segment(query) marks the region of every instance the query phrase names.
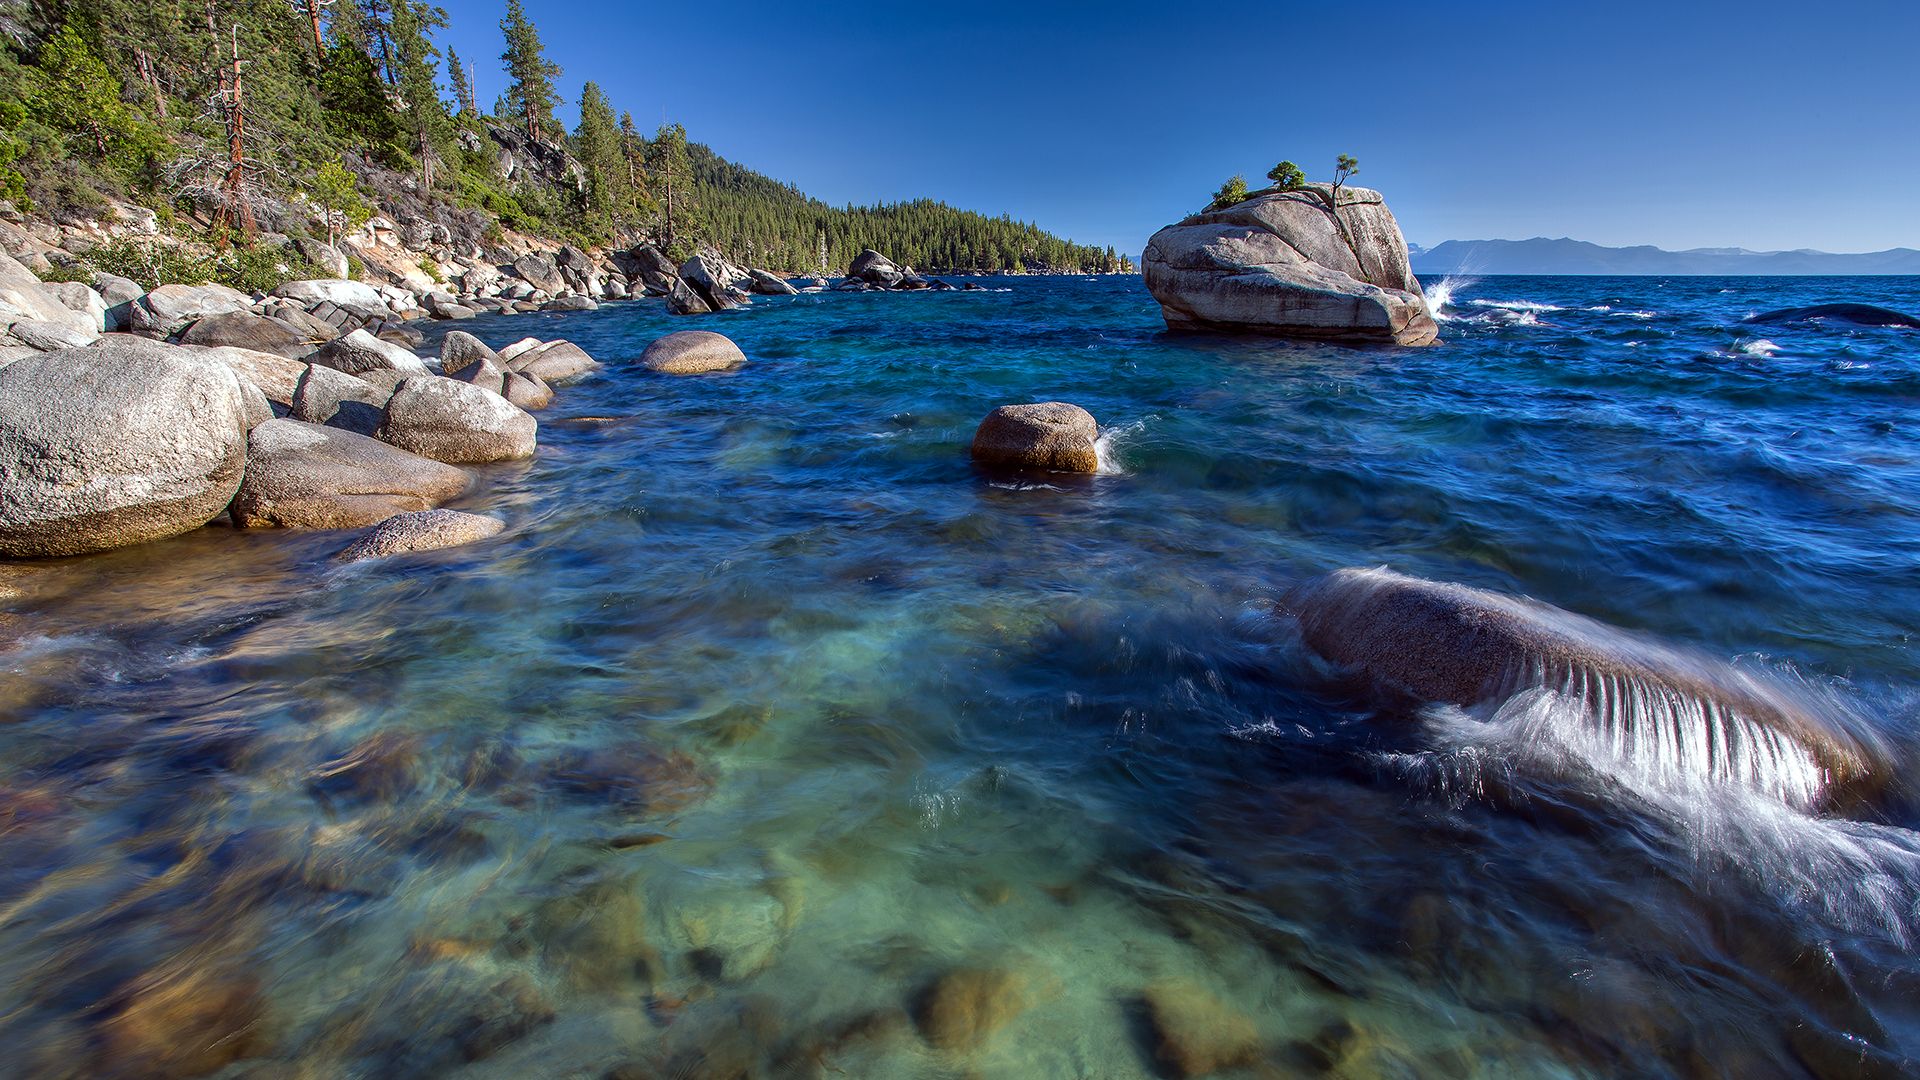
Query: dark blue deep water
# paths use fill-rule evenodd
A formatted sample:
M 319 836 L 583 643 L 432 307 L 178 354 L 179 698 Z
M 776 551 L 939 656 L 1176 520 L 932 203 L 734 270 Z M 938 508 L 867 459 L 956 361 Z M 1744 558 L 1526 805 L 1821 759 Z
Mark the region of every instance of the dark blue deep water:
M 1827 325 L 1740 326 L 1755 311 L 1840 299 L 1920 311 L 1920 279 L 1497 278 L 1447 283 L 1443 346 L 1414 352 L 1168 335 L 1137 278 L 990 280 L 993 292 L 776 298 L 696 324 L 732 335 L 751 360 L 735 374 L 651 376 L 633 361 L 672 321 L 654 301 L 461 324 L 491 343 L 568 336 L 608 365 L 542 414 L 538 457 L 484 472 L 460 507 L 503 516 L 506 533 L 474 547 L 339 568 L 340 535 L 202 532 L 170 543 L 0 573 L 0 1075 L 292 1077 L 1145 1077 L 1872 1076 L 1920 1069 L 1920 833 L 1910 761 L 1920 702 L 1920 332 Z M 1798 678 L 1876 726 L 1903 764 L 1883 798 L 1821 817 L 1724 784 L 1690 783 L 1458 709 L 1386 714 L 1334 687 L 1274 603 L 1291 584 L 1337 567 L 1378 566 L 1532 597 L 1725 660 Z M 1056 398 L 1085 406 L 1105 428 L 1106 473 L 1045 482 L 976 473 L 966 453 L 975 423 L 996 404 Z

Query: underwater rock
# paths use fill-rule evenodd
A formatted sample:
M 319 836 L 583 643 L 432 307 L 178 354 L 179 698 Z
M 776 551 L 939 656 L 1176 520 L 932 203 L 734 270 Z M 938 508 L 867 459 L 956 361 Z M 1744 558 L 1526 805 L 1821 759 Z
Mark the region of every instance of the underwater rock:
M 1004 405 L 994 409 L 979 425 L 970 448 L 974 460 L 990 466 L 1042 469 L 1055 472 L 1096 473 L 1100 463 L 1095 445 L 1098 432 L 1094 418 L 1084 409 L 1060 401 L 1029 404 Z
M 1153 235 L 1142 257 L 1143 276 L 1170 329 L 1240 330 L 1306 339 L 1427 345 L 1437 340 L 1437 326 L 1411 269 L 1404 238 L 1378 191 L 1342 186 L 1335 215 L 1328 185 L 1316 184 L 1299 191 L 1261 193 L 1233 206 L 1194 215 Z
M 197 966 L 144 979 L 126 989 L 124 1002 L 99 1025 L 100 1074 L 166 1078 L 203 1076 L 265 1050 L 259 980 L 233 969 Z
M 442 509 L 436 509 L 395 515 L 380 524 L 342 551 L 336 558 L 348 562 L 393 555 L 437 550 L 472 543 L 496 535 L 504 529 L 504 522 L 497 518 Z
M 1778 324 L 1830 320 L 1865 326 L 1888 326 L 1920 329 L 1920 319 L 1895 310 L 1861 303 L 1834 303 L 1776 310 L 1753 316 L 1742 321 L 1748 324 Z
M 310 780 L 310 788 L 316 796 L 326 800 L 347 797 L 383 804 L 391 804 L 416 789 L 421 761 L 420 742 L 416 736 L 394 731 L 381 731 L 363 739 L 342 756 L 326 763 L 316 770 Z
M 531 929 L 546 964 L 562 974 L 570 984 L 585 990 L 611 993 L 656 976 L 661 969 L 658 953 L 645 936 L 646 905 L 634 882 L 595 882 L 567 895 L 548 900 L 534 912 Z
M 651 370 L 668 374 L 698 374 L 730 369 L 745 363 L 745 355 L 732 340 L 721 334 L 705 331 L 679 331 L 653 341 L 641 354 L 640 363 Z
M 552 777 L 562 791 L 636 811 L 664 813 L 682 809 L 707 796 L 713 783 L 691 756 L 678 751 L 660 752 L 639 741 L 577 749 L 563 754 L 553 766 Z
M 914 1017 L 923 1037 L 931 1045 L 942 1050 L 963 1050 L 976 1048 L 1023 1013 L 1029 1004 L 1027 979 L 1004 968 L 958 968 L 939 977 L 922 994 Z
M 362 527 L 382 522 L 398 514 L 429 509 L 466 491 L 471 479 L 463 469 L 429 460 L 353 432 L 287 419 L 274 419 L 258 425 L 250 434 L 246 474 L 230 508 L 234 524 L 242 528 L 265 527 L 339 529 Z
M 556 1019 L 556 1010 L 526 975 L 515 975 L 494 986 L 478 1009 L 471 1015 L 458 1037 L 460 1048 L 465 1059 L 470 1062 L 482 1060 Z
M 193 351 L 132 339 L 27 357 L 0 368 L 0 556 L 39 557 L 85 554 L 167 538 L 201 527 L 221 513 L 239 488 L 246 461 L 248 396 L 230 367 Z
M 1886 785 L 1893 771 L 1885 749 L 1864 734 L 1843 728 L 1790 688 L 1533 600 L 1414 578 L 1383 569 L 1343 569 L 1292 590 L 1282 604 L 1298 618 L 1305 643 L 1327 660 L 1357 672 L 1372 683 L 1423 700 L 1467 707 L 1500 701 L 1527 687 L 1544 686 L 1583 701 L 1602 728 L 1621 731 L 1653 752 L 1683 757 L 1700 776 L 1754 783 L 1791 764 L 1797 746 L 1823 770 L 1830 789 L 1864 796 Z
M 1198 1077 L 1249 1064 L 1259 1057 L 1261 1050 L 1260 1036 L 1251 1019 L 1197 984 L 1182 979 L 1155 984 L 1145 991 L 1144 1000 L 1155 1041 L 1154 1056 L 1163 1069 L 1177 1077 Z

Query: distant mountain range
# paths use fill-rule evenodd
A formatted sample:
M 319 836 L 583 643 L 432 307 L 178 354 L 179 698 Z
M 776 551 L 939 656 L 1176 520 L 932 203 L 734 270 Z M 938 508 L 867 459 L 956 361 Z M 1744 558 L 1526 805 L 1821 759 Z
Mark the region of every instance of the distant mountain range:
M 1651 276 L 1832 275 L 1920 275 L 1920 250 L 1900 248 L 1868 253 L 1840 254 L 1809 250 L 1757 252 L 1739 248 L 1704 248 L 1670 252 L 1653 246 L 1610 247 L 1569 239 L 1535 238 L 1521 241 L 1503 240 L 1447 241 L 1428 249 L 1409 245 L 1413 270 L 1419 275 L 1647 275 Z

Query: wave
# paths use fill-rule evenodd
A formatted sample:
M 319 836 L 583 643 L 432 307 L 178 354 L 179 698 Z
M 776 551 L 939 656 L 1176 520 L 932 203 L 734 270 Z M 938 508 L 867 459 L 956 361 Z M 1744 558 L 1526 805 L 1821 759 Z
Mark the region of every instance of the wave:
M 1128 471 L 1119 450 L 1146 430 L 1147 421 L 1143 419 L 1120 425 L 1102 428 L 1095 441 L 1095 449 L 1098 462 L 1097 475 L 1126 475 Z
M 1459 316 L 1447 310 L 1452 304 L 1456 292 L 1473 284 L 1475 279 L 1449 276 L 1425 288 L 1424 294 L 1429 310 L 1437 321 L 1451 321 Z
M 1895 826 L 1808 813 L 1807 798 L 1817 795 L 1823 769 L 1801 746 L 1768 732 L 1722 759 L 1722 769 L 1685 764 L 1715 748 L 1710 745 L 1684 746 L 1636 737 L 1593 724 L 1592 709 L 1580 694 L 1535 687 L 1516 694 L 1483 719 L 1453 705 L 1428 708 L 1422 723 L 1437 745 L 1430 751 L 1383 755 L 1384 763 L 1422 791 L 1455 805 L 1513 797 L 1516 777 L 1565 783 L 1665 823 L 1678 854 L 1705 875 L 1737 874 L 1788 911 L 1812 911 L 1830 924 L 1885 937 L 1908 949 L 1920 935 L 1920 834 Z
M 1560 312 L 1567 309 L 1559 305 L 1521 300 L 1505 300 L 1475 299 L 1467 301 L 1469 306 L 1515 312 L 1538 313 Z

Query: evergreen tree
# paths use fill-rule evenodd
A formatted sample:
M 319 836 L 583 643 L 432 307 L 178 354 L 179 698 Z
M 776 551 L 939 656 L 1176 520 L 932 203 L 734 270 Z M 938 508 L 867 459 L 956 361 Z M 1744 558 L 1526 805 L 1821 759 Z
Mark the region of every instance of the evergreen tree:
M 348 41 L 339 41 L 330 50 L 318 85 L 328 131 L 337 139 L 374 162 L 397 168 L 406 155 L 406 136 L 368 54 Z
M 610 239 L 618 235 L 623 224 L 625 210 L 632 204 L 627 189 L 627 164 L 623 156 L 620 134 L 611 105 L 597 83 L 590 81 L 584 84 L 579 104 L 580 118 L 573 137 L 574 151 L 585 170 L 588 182 L 587 201 L 589 210 L 603 222 L 606 235 Z
M 40 76 L 38 90 L 31 99 L 31 105 L 44 120 L 63 133 L 82 136 L 101 159 L 109 153 L 109 134 L 117 138 L 132 127 L 132 116 L 122 104 L 120 82 L 88 46 L 87 42 L 71 24 L 66 24 L 42 45 L 37 62 Z
M 451 92 L 462 115 L 469 118 L 477 115 L 474 90 L 469 74 L 455 50 L 450 45 L 446 54 L 446 61 Z
M 649 169 L 659 192 L 661 218 L 659 231 L 662 250 L 676 261 L 690 257 L 701 232 L 694 192 L 691 160 L 686 133 L 682 124 L 660 126 L 650 149 Z
M 640 135 L 630 112 L 622 112 L 620 120 L 620 140 L 622 163 L 626 176 L 627 214 L 629 218 L 649 218 L 658 210 L 649 193 L 646 166 L 647 145 L 644 137 Z
M 366 13 L 359 0 L 335 0 L 328 23 L 329 42 L 334 45 L 351 45 L 363 54 L 371 57 L 373 52 L 372 37 Z
M 390 30 L 399 98 L 410 149 L 419 167 L 423 186 L 432 188 L 435 161 L 440 157 L 440 147 L 450 135 L 450 122 L 436 82 L 436 61 L 439 55 L 429 36 L 433 29 L 446 27 L 446 13 L 441 9 L 411 0 L 391 0 Z
M 562 73 L 560 67 L 546 58 L 535 27 L 526 17 L 520 0 L 508 0 L 506 15 L 500 25 L 506 41 L 506 49 L 502 56 L 510 81 L 505 100 L 514 115 L 523 117 L 528 137 L 536 142 L 542 141 L 543 132 L 555 126 L 552 112 L 558 100 L 552 81 Z

